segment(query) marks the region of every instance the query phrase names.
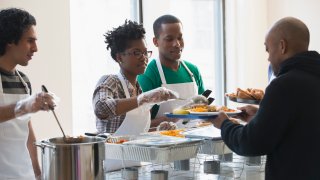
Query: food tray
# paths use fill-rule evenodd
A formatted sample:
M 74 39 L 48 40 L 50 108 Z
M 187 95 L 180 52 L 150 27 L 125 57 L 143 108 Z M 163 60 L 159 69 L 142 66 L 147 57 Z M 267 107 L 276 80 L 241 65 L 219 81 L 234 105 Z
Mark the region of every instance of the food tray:
M 169 136 L 160 135 L 158 136 L 153 136 L 146 138 L 144 138 L 133 140 L 126 142 L 122 143 L 125 145 L 133 145 L 140 146 L 165 147 L 175 146 L 179 144 L 185 144 L 197 142 L 202 140 L 201 139 L 189 138 L 185 138 Z
M 199 154 L 203 154 L 218 155 L 222 154 L 231 153 L 232 151 L 226 146 L 221 137 L 221 133 L 220 129 L 215 128 L 212 124 L 211 126 L 206 126 L 201 128 L 197 128 L 192 130 L 183 132 L 184 135 L 188 138 L 199 138 L 203 139 L 203 143 L 200 145 Z
M 184 144 L 180 144 L 167 147 L 148 147 L 132 145 L 116 144 L 105 143 L 105 150 L 106 158 L 108 159 L 129 160 L 146 162 L 157 163 L 165 163 L 172 162 L 177 160 L 181 160 L 188 159 L 196 157 L 197 153 L 202 141 L 193 141 L 195 142 Z
M 208 126 L 192 129 L 181 133 L 187 138 L 194 138 L 210 140 L 222 140 L 221 135 L 221 130 L 217 128 L 216 128 L 212 125 Z
M 231 97 L 227 96 L 227 98 L 231 101 L 241 103 L 251 104 L 258 105 L 260 104 L 260 100 L 246 99 Z
M 178 114 L 166 113 L 164 113 L 166 117 L 173 118 L 189 119 L 210 119 L 215 118 L 219 115 L 216 114 L 212 115 L 208 114 L 186 114 L 182 115 Z

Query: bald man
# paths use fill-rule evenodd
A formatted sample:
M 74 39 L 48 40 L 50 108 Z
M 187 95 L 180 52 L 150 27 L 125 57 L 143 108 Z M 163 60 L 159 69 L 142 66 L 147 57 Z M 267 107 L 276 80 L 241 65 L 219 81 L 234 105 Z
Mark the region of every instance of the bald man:
M 265 95 L 260 104 L 259 109 L 252 106 L 247 106 L 238 108 L 244 112 L 240 118 L 248 123 L 245 125 L 234 124 L 225 113 L 220 113 L 218 117 L 212 120 L 214 126 L 221 129 L 221 134 L 224 141 L 231 150 L 240 155 L 247 156 L 256 156 L 267 155 L 267 160 L 265 170 L 265 180 L 304 179 L 320 179 L 320 112 L 320 55 L 315 51 L 308 51 L 309 39 L 309 31 L 306 25 L 301 21 L 292 17 L 287 17 L 276 22 L 268 32 L 265 39 L 265 44 L 266 50 L 269 55 L 268 59 L 276 76 L 266 89 Z

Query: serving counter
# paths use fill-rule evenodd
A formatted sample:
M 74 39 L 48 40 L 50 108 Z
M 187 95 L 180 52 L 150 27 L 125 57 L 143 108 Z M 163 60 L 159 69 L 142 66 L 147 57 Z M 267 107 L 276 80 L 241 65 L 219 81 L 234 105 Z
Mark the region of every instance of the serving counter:
M 213 155 L 223 155 L 232 153 L 230 149 L 225 145 L 220 136 L 220 130 L 215 128 L 211 125 L 209 126 L 186 129 L 180 134 L 185 138 L 168 136 L 161 134 L 169 134 L 167 133 L 155 132 L 143 134 L 139 136 L 129 137 L 117 137 L 110 143 L 105 143 L 105 153 L 106 159 L 122 160 L 124 169 L 126 166 L 126 161 L 132 161 L 147 162 L 153 165 L 161 165 L 162 167 L 168 165 L 173 168 L 168 168 L 171 172 L 170 175 L 174 175 L 177 171 L 181 171 L 195 172 L 195 168 L 200 158 L 205 160 L 212 159 Z M 189 168 L 180 168 L 184 166 Z M 209 157 L 202 158 L 207 155 Z M 194 160 L 191 163 L 190 159 Z M 218 163 L 220 167 L 220 161 Z M 205 162 L 202 162 L 203 165 Z

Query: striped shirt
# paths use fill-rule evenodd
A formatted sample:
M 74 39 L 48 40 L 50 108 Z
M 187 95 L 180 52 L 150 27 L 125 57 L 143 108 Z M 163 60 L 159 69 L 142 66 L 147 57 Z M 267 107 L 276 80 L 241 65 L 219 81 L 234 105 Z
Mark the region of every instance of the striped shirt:
M 118 129 L 125 118 L 125 114 L 120 115 L 116 115 L 117 99 L 122 99 L 126 98 L 125 93 L 120 80 L 117 75 L 105 75 L 100 78 L 97 84 L 93 94 L 93 104 L 94 112 L 96 116 L 96 127 L 98 132 L 101 133 L 107 132 L 108 133 L 114 133 Z M 130 82 L 123 76 L 125 80 L 126 85 L 127 85 L 130 97 L 137 96 L 134 93 L 134 88 Z M 138 83 L 136 83 L 136 89 L 139 91 L 136 93 L 141 95 L 142 91 Z
M 3 93 L 8 94 L 25 94 L 27 93 L 26 88 L 22 82 L 20 78 L 16 72 L 9 72 L 4 70 L 0 68 L 0 74 L 2 82 L 3 92 Z M 23 79 L 27 84 L 29 89 L 30 89 L 30 95 L 31 93 L 31 84 L 27 76 L 23 73 L 19 71 L 19 73 Z

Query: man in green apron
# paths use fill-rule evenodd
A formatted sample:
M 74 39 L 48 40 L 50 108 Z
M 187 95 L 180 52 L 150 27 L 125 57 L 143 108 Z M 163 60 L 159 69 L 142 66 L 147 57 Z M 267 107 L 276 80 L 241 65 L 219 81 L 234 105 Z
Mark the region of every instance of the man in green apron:
M 186 99 L 204 92 L 204 88 L 202 78 L 197 66 L 187 61 L 180 59 L 184 46 L 182 22 L 174 16 L 170 15 L 164 15 L 156 19 L 153 25 L 154 35 L 153 42 L 156 47 L 158 47 L 159 55 L 158 59 L 153 59 L 148 65 L 144 74 L 138 76 L 138 81 L 143 91 L 145 92 L 162 86 L 179 93 L 179 98 Z M 159 106 L 157 105 L 153 107 L 151 117 L 153 119 L 151 126 L 155 127 L 161 122 L 169 119 L 164 116 L 164 112 L 172 112 L 173 109 L 186 103 L 186 101 L 176 100 L 163 103 Z

